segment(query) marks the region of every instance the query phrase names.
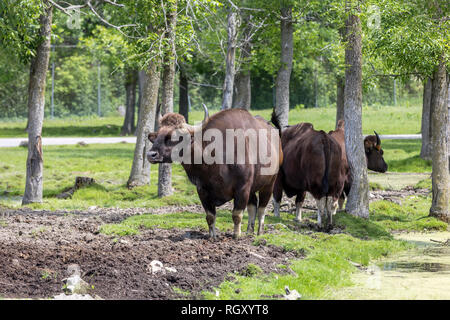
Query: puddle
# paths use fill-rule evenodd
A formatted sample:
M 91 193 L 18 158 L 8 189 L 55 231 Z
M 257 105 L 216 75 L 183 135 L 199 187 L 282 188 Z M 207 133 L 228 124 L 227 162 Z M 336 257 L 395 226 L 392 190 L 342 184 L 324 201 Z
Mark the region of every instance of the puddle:
M 401 261 L 397 262 L 389 262 L 382 264 L 381 269 L 384 271 L 389 271 L 398 270 L 404 272 L 431 272 L 450 271 L 450 264 L 436 263 L 416 262 L 412 262 Z
M 396 235 L 395 238 L 415 243 L 418 247 L 372 264 L 366 269 L 353 273 L 352 280 L 356 285 L 332 293 L 330 299 L 376 299 L 381 300 L 404 299 L 419 299 L 424 300 L 439 299 L 450 300 L 450 247 L 447 240 L 450 239 L 450 232 L 439 232 L 435 233 L 412 233 Z

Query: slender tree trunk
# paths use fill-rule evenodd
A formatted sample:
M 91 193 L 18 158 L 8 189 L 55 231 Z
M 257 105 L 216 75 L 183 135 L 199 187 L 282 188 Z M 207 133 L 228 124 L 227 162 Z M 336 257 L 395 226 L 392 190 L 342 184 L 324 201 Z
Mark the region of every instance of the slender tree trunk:
M 167 24 L 166 37 L 168 40 L 169 47 L 164 57 L 162 83 L 162 91 L 161 114 L 162 116 L 168 113 L 173 112 L 174 96 L 175 63 L 175 42 L 177 15 L 177 1 L 175 1 L 172 8 L 167 14 Z M 172 172 L 172 165 L 168 163 L 163 163 L 159 165 L 158 186 L 158 197 L 163 197 L 171 195 L 173 193 L 171 180 Z
M 43 163 L 42 140 L 42 129 L 44 114 L 46 75 L 49 63 L 50 49 L 50 44 L 52 17 L 52 6 L 45 2 L 48 6 L 40 17 L 40 29 L 39 34 L 43 40 L 37 48 L 35 57 L 31 61 L 29 85 L 28 90 L 28 155 L 26 165 L 26 182 L 24 195 L 22 200 L 22 204 L 26 204 L 38 202 L 42 202 L 43 190 Z
M 137 114 L 139 117 L 142 101 L 144 99 L 142 99 L 144 87 L 144 83 L 146 78 L 146 71 L 144 70 L 139 70 L 138 73 L 138 95 L 137 110 Z M 137 125 L 134 131 L 134 134 L 137 135 Z
M 250 62 L 252 46 L 251 39 L 250 40 L 251 32 L 251 23 L 250 25 L 251 15 L 245 10 L 243 21 L 245 26 L 246 26 L 243 32 L 243 44 L 241 48 L 241 66 L 240 70 L 236 76 L 235 81 L 233 103 L 233 108 L 242 108 L 250 111 L 251 101 L 251 79 Z
M 450 74 L 447 74 L 447 85 L 448 83 L 447 92 L 447 111 L 448 116 L 447 121 L 447 152 L 449 164 L 449 173 L 450 171 Z
M 127 135 L 134 134 L 135 128 L 135 117 L 136 95 L 136 87 L 138 80 L 138 75 L 136 70 L 128 69 L 125 72 L 125 78 L 126 100 L 126 111 L 123 125 L 121 131 L 121 136 Z
M 237 74 L 236 79 L 235 92 L 233 102 L 233 108 L 240 108 L 250 110 L 251 102 L 251 79 L 250 70 L 245 70 L 247 71 L 242 70 Z
M 431 77 L 424 82 L 423 99 L 422 116 L 421 127 L 422 143 L 420 157 L 425 160 L 431 160 L 431 152 L 432 148 L 431 139 L 431 115 L 430 117 L 431 106 L 432 84 L 433 82 Z
M 141 89 L 142 95 L 141 104 L 138 117 L 137 132 L 137 136 L 133 162 L 131 172 L 127 184 L 128 188 L 145 185 L 150 183 L 150 164 L 145 156 L 151 147 L 148 138 L 148 134 L 154 130 L 155 112 L 160 82 L 160 60 L 156 57 L 149 65 L 146 72 L 142 73 L 142 85 Z
M 223 88 L 222 110 L 231 108 L 232 106 L 234 86 L 235 76 L 235 58 L 237 38 L 237 14 L 232 7 L 230 8 L 228 13 L 227 24 L 228 43 L 226 61 L 226 71 Z
M 183 115 L 187 123 L 189 120 L 189 94 L 188 79 L 183 67 L 180 68 L 179 81 L 179 113 Z
M 431 138 L 432 148 L 432 204 L 430 210 L 430 215 L 450 224 L 450 213 L 449 209 L 450 191 L 450 181 L 447 138 L 448 122 L 447 93 L 448 86 L 447 83 L 446 67 L 443 56 L 439 65 L 434 74 L 433 81 L 433 91 L 431 101 L 431 122 L 432 134 Z
M 293 56 L 293 34 L 292 7 L 281 8 L 281 23 L 280 27 L 281 33 L 281 57 L 280 59 L 281 65 L 278 71 L 276 82 L 276 93 L 275 114 L 282 130 L 283 129 L 288 126 L 289 114 L 289 98 L 290 96 L 289 91 L 290 79 L 292 70 Z
M 349 213 L 356 216 L 367 218 L 369 217 L 369 200 L 368 196 L 369 188 L 365 152 L 363 143 L 362 126 L 362 54 L 361 23 L 359 17 L 350 13 L 346 23 L 346 29 L 347 47 L 345 51 L 345 65 L 347 66 L 345 74 L 345 94 L 344 103 L 345 133 L 346 153 L 352 176 L 352 181 L 351 190 L 348 196 L 346 210 Z
M 345 83 L 345 78 L 343 77 L 338 76 L 336 79 L 337 90 L 336 111 L 336 129 L 339 120 L 343 120 L 344 118 L 344 103 Z

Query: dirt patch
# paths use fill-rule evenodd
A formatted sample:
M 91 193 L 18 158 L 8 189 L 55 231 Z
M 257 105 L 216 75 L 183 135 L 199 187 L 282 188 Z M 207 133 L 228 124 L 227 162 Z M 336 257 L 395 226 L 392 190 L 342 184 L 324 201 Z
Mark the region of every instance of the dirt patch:
M 138 235 L 118 239 L 98 233 L 98 228 L 107 218 L 105 213 L 97 215 L 42 212 L 29 211 L 25 210 L 11 211 L 2 220 L 0 236 L 0 297 L 9 298 L 40 298 L 51 297 L 62 292 L 63 279 L 69 276 L 68 267 L 76 263 L 81 269 L 81 277 L 92 286 L 91 294 L 99 296 L 104 299 L 157 299 L 200 298 L 202 290 L 211 290 L 222 282 L 230 274 L 243 272 L 250 263 L 257 265 L 265 272 L 284 272 L 276 267 L 280 264 L 287 264 L 288 260 L 295 257 L 294 252 L 285 252 L 280 248 L 272 246 L 253 246 L 253 237 L 247 235 L 236 241 L 227 233 L 220 233 L 217 241 L 207 240 L 205 231 L 195 230 L 168 230 L 156 229 L 144 230 Z M 175 268 L 177 272 L 152 273 L 150 265 L 153 260 L 161 261 L 165 267 Z

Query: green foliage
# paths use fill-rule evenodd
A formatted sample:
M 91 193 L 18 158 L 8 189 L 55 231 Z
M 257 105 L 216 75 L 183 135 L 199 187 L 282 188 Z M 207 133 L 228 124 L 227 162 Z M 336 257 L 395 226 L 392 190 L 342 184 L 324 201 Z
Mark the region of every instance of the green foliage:
M 396 1 L 388 0 L 381 0 L 376 2 L 379 8 L 382 19 L 381 28 L 372 30 L 369 34 L 369 51 L 372 55 L 381 58 L 386 69 L 408 73 L 416 73 L 423 77 L 430 76 L 444 53 L 444 59 L 448 60 L 448 54 L 450 46 L 449 35 L 450 22 L 448 18 L 449 9 L 447 1 L 443 0 L 433 1 L 409 0 Z
M 39 38 L 39 18 L 44 9 L 44 2 L 41 0 L 3 0 L 0 4 L 0 42 L 3 48 L 6 48 L 12 54 L 19 58 L 22 63 L 27 63 L 35 54 L 35 50 L 42 39 Z

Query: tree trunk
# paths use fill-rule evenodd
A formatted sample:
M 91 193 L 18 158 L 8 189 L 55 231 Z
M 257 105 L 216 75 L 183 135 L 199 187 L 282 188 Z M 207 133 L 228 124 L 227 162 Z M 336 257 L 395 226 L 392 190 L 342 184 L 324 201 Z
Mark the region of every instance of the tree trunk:
M 351 190 L 348 196 L 346 208 L 347 212 L 353 215 L 365 218 L 369 218 L 369 200 L 368 196 L 369 188 L 365 152 L 363 143 L 362 126 L 362 70 L 361 33 L 362 33 L 360 20 L 358 16 L 349 13 L 346 23 L 346 29 L 347 46 L 345 52 L 345 64 L 347 67 L 345 73 L 344 108 L 346 153 L 352 176 L 352 181 Z
M 138 95 L 137 110 L 137 114 L 139 117 L 142 101 L 144 99 L 142 99 L 144 87 L 144 83 L 146 78 L 146 71 L 144 70 L 139 70 L 138 73 Z M 137 128 L 136 126 L 134 134 L 137 135 Z
M 232 7 L 230 8 L 228 13 L 227 24 L 228 43 L 226 61 L 226 71 L 223 89 L 222 110 L 231 108 L 232 106 L 234 86 L 235 74 L 235 59 L 237 36 L 237 14 Z
M 179 81 L 179 113 L 183 115 L 187 123 L 188 123 L 189 119 L 189 94 L 188 79 L 185 72 L 183 67 L 180 68 Z
M 31 61 L 29 85 L 28 90 L 28 155 L 26 165 L 26 180 L 24 196 L 23 195 L 22 204 L 26 204 L 38 202 L 42 202 L 43 190 L 43 164 L 42 141 L 42 129 L 44 114 L 46 75 L 49 63 L 50 49 L 50 44 L 52 17 L 52 7 L 50 4 L 39 18 L 40 24 L 39 36 L 43 39 L 37 48 L 35 57 Z
M 281 8 L 281 24 L 280 28 L 281 32 L 281 60 L 280 58 L 281 65 L 278 71 L 276 82 L 276 88 L 275 115 L 282 130 L 288 126 L 289 114 L 289 89 L 293 58 L 293 34 L 292 7 Z
M 450 191 L 450 186 L 449 163 L 447 154 L 448 150 L 447 141 L 448 119 L 447 96 L 447 82 L 446 67 L 443 56 L 433 77 L 433 91 L 431 101 L 431 123 L 432 133 L 431 137 L 432 149 L 432 204 L 430 210 L 430 216 L 434 216 L 443 221 L 450 223 L 450 213 L 449 209 Z
M 336 129 L 339 120 L 343 120 L 344 118 L 344 103 L 345 83 L 345 79 L 342 77 L 338 76 L 336 79 L 337 89 L 336 111 Z
M 431 139 L 431 119 L 430 115 L 432 88 L 432 84 L 433 82 L 431 77 L 424 82 L 423 99 L 422 116 L 421 127 L 422 143 L 420 157 L 425 160 L 431 160 L 431 152 L 432 148 Z
M 240 108 L 250 110 L 251 102 L 251 79 L 250 70 L 243 70 L 238 73 L 236 77 L 235 92 L 233 102 L 233 108 Z
M 447 111 L 448 116 L 447 121 L 447 152 L 449 164 L 449 173 L 450 171 L 450 74 L 448 74 L 447 77 L 447 85 L 448 83 L 447 92 Z
M 145 156 L 151 147 L 148 138 L 148 134 L 154 130 L 155 112 L 160 82 L 160 73 L 159 69 L 160 65 L 160 61 L 158 58 L 154 58 L 150 63 L 145 73 L 142 73 L 142 85 L 141 89 L 142 95 L 141 104 L 138 116 L 137 132 L 137 136 L 133 162 L 131 172 L 127 184 L 128 188 L 145 185 L 150 183 L 150 164 Z
M 251 101 L 251 81 L 250 62 L 252 46 L 251 39 L 250 40 L 251 32 L 251 26 L 250 21 L 251 17 L 249 13 L 245 10 L 245 15 L 243 20 L 246 27 L 243 32 L 243 44 L 241 48 L 241 66 L 240 70 L 236 76 L 235 81 L 233 103 L 233 108 L 242 108 L 250 111 Z
M 136 70 L 130 69 L 125 70 L 125 78 L 126 100 L 126 111 L 123 125 L 121 131 L 121 136 L 134 134 L 135 128 L 135 116 L 136 94 L 136 85 L 138 81 L 138 75 Z
M 177 1 L 175 1 L 172 8 L 167 14 L 167 28 L 165 37 L 168 41 L 168 48 L 164 56 L 162 83 L 162 96 L 161 109 L 160 111 L 162 116 L 168 113 L 173 112 L 174 96 L 175 63 L 175 40 L 177 16 Z M 158 197 L 163 197 L 171 195 L 173 193 L 171 180 L 172 172 L 172 165 L 169 163 L 163 163 L 159 165 L 158 186 Z

